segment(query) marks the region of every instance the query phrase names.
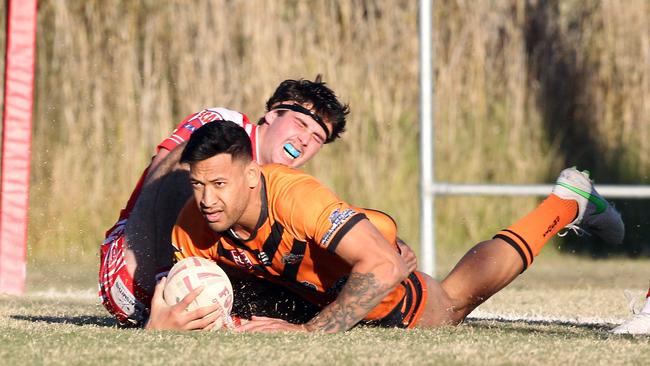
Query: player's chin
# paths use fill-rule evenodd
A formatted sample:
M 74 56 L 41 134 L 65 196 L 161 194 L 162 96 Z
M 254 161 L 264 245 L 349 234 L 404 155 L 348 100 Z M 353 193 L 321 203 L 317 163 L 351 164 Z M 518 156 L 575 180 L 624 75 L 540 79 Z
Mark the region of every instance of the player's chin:
M 229 229 L 231 225 L 228 224 L 222 221 L 217 221 L 219 222 L 208 222 L 208 226 L 211 227 L 209 228 L 216 232 L 221 232 L 225 231 Z
M 303 156 L 293 159 L 291 159 L 287 158 L 287 162 L 288 163 L 284 164 L 292 168 L 300 168 L 307 160 Z
M 275 163 L 295 168 L 299 166 L 299 164 L 297 164 L 297 159 L 294 159 L 289 157 L 285 155 L 281 155 L 274 160 Z

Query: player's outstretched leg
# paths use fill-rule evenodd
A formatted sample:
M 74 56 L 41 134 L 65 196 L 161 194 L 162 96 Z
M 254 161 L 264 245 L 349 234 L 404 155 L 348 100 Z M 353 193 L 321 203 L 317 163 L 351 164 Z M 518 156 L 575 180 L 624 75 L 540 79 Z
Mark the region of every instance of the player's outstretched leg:
M 594 234 L 614 245 L 623 241 L 624 226 L 620 216 L 613 207 L 596 192 L 587 172 L 581 172 L 572 167 L 562 171 L 551 194 L 535 209 L 510 227 L 501 231 L 490 240 L 479 243 L 468 252 L 444 280 L 440 284 L 428 278 L 429 291 L 427 308 L 420 322 L 421 326 L 434 326 L 442 324 L 457 324 L 479 305 L 508 284 L 531 265 L 534 259 L 551 237 L 566 229 Z
M 620 325 L 611 330 L 612 333 L 619 334 L 650 334 L 650 288 L 646 296 L 646 301 L 644 307 L 638 312 L 634 309 L 632 309 L 633 314 L 632 317 Z

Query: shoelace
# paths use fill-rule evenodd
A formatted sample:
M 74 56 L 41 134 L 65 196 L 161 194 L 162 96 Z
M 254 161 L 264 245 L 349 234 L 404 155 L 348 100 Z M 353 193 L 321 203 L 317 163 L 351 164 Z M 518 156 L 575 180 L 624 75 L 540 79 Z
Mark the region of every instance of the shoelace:
M 557 235 L 560 237 L 564 237 L 571 231 L 573 231 L 577 236 L 581 237 L 585 235 L 589 236 L 593 236 L 591 234 L 580 227 L 576 225 L 572 224 L 570 224 L 565 227 L 559 231 Z

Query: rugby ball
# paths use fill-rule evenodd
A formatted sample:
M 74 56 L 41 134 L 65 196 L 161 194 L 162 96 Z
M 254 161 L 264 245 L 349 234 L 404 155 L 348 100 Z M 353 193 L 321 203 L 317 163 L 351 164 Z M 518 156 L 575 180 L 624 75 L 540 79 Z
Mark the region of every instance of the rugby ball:
M 219 329 L 230 322 L 230 313 L 232 309 L 233 299 L 233 291 L 231 283 L 225 272 L 213 261 L 208 259 L 197 257 L 189 257 L 178 262 L 172 267 L 167 276 L 167 281 L 163 293 L 163 298 L 168 305 L 174 305 L 179 303 L 190 292 L 203 284 L 204 289 L 198 296 L 185 310 L 189 312 L 198 308 L 215 304 L 220 305 L 220 314 L 217 318 L 214 329 Z

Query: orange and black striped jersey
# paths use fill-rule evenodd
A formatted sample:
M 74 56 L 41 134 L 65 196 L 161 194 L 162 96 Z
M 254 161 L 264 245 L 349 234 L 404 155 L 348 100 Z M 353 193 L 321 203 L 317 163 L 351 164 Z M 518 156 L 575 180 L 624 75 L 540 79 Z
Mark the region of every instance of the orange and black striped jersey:
M 262 167 L 261 212 L 256 228 L 248 240 L 240 240 L 232 231 L 217 233 L 211 230 L 202 216 L 194 200 L 189 200 L 179 215 L 172 233 L 172 242 L 176 250 L 177 259 L 193 256 L 198 256 L 213 259 L 221 265 L 234 267 L 286 287 L 316 305 L 323 307 L 335 300 L 350 274 L 351 266 L 338 256 L 335 250 L 341 239 L 356 223 L 367 218 L 376 226 L 385 238 L 396 247 L 396 227 L 392 218 L 378 211 L 360 209 L 350 205 L 339 198 L 330 190 L 308 174 L 282 165 L 272 164 Z M 404 286 L 397 286 L 380 304 L 367 315 L 366 320 L 380 319 L 393 310 L 404 298 L 406 291 Z

